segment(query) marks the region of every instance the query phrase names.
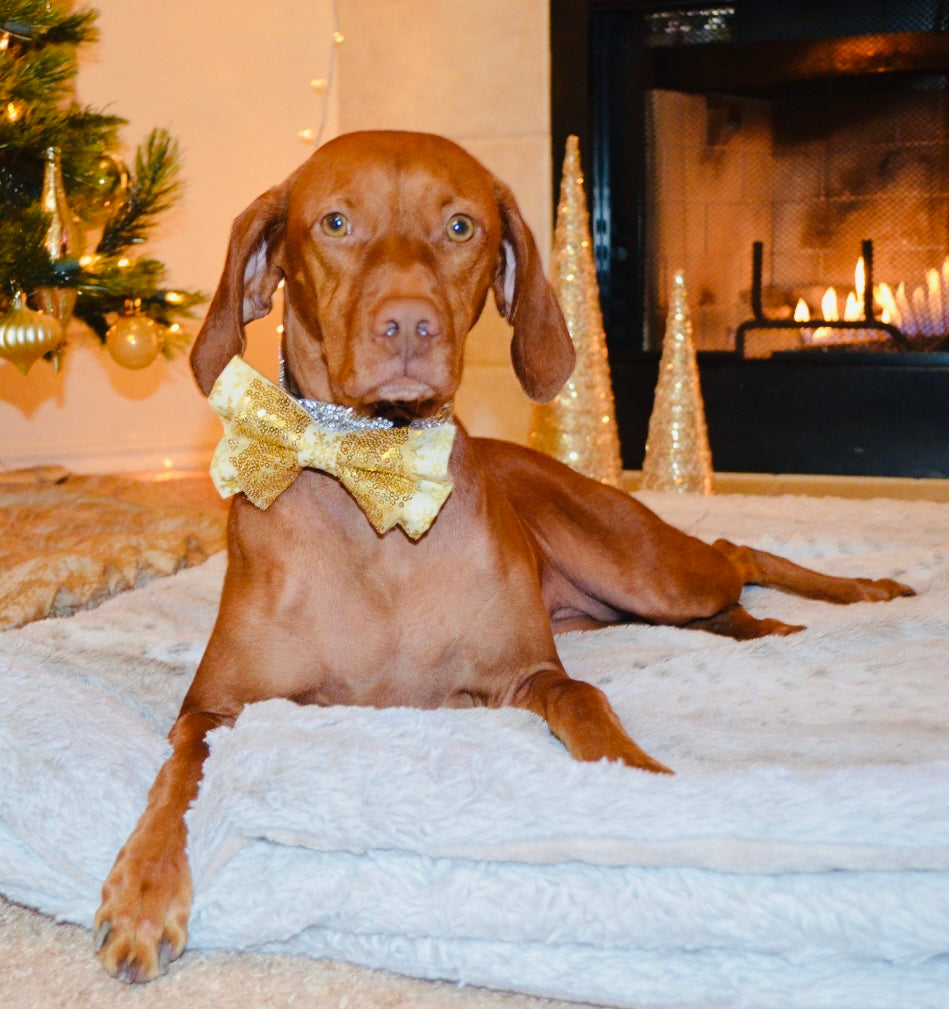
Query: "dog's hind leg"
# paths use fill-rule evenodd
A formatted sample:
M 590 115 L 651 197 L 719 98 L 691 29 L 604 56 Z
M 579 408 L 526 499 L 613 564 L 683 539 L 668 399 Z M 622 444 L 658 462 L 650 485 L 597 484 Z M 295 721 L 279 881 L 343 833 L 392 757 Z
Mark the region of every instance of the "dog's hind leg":
M 832 576 L 811 570 L 786 559 L 751 547 L 736 545 L 721 538 L 712 545 L 731 561 L 746 585 L 753 584 L 774 588 L 813 599 L 839 604 L 885 601 L 898 597 L 915 595 L 914 589 L 892 579 L 853 578 Z
M 804 630 L 804 625 L 790 625 L 772 618 L 759 619 L 753 616 L 738 603 L 725 608 L 711 617 L 694 620 L 682 625 L 686 629 L 694 629 L 729 637 L 739 640 L 747 640 L 772 635 L 786 636 Z

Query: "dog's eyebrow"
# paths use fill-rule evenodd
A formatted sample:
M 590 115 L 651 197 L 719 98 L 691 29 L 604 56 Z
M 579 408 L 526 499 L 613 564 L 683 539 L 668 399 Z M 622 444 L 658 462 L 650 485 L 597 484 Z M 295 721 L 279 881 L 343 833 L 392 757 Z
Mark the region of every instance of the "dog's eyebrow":
M 483 221 L 484 215 L 483 210 L 477 202 L 462 192 L 446 190 L 437 204 L 439 210 L 443 212 L 450 209 L 455 212 L 462 212 L 479 221 Z
M 325 197 L 319 201 L 318 207 L 321 214 L 329 212 L 333 210 L 342 209 L 350 210 L 354 207 L 359 205 L 359 200 L 353 197 L 345 191 L 342 190 Z

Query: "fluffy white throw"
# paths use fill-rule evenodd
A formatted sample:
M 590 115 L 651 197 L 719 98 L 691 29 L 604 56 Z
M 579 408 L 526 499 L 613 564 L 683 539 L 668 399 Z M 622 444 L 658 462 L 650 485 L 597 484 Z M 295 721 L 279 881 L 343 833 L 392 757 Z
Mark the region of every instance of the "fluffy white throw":
M 706 540 L 726 535 L 834 573 L 897 577 L 915 586 L 919 597 L 842 608 L 751 588 L 744 600 L 751 612 L 809 626 L 801 635 L 743 643 L 673 628 L 630 626 L 562 637 L 559 644 L 567 669 L 602 686 L 639 744 L 678 772 L 674 778 L 572 761 L 540 720 L 523 711 L 306 708 L 275 700 L 248 708 L 233 729 L 216 731 L 199 796 L 188 817 L 195 896 L 190 942 L 195 948 L 294 952 L 476 984 L 625 1007 L 747 1006 L 756 1009 L 945 1009 L 949 990 L 949 505 L 921 502 L 729 497 L 705 498 L 641 494 L 663 516 Z M 124 594 L 92 611 L 0 634 L 0 893 L 62 919 L 89 925 L 111 862 L 143 808 L 148 788 L 168 749 L 164 738 L 211 630 L 223 569 L 221 554 L 204 565 Z

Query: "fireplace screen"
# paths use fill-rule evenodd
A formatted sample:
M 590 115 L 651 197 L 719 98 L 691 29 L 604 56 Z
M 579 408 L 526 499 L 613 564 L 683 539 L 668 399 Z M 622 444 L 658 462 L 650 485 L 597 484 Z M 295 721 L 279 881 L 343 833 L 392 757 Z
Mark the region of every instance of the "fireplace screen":
M 673 273 L 685 269 L 697 347 L 755 358 L 821 349 L 930 352 L 949 348 L 949 7 L 940 0 L 911 0 L 901 3 L 770 3 L 739 0 L 731 6 L 606 5 L 591 27 L 597 148 L 593 153 L 594 217 L 600 279 L 608 331 L 623 331 L 645 351 L 659 347 Z
M 660 338 L 663 301 L 674 271 L 683 266 L 691 288 L 696 343 L 703 350 L 736 350 L 744 356 L 769 356 L 776 352 L 818 348 L 927 351 L 949 343 L 949 92 L 893 82 L 894 86 L 779 95 L 771 98 L 698 95 L 662 89 L 647 92 L 647 145 L 651 152 L 646 195 L 646 262 L 654 266 L 647 280 L 648 303 L 657 307 L 648 317 L 647 346 Z

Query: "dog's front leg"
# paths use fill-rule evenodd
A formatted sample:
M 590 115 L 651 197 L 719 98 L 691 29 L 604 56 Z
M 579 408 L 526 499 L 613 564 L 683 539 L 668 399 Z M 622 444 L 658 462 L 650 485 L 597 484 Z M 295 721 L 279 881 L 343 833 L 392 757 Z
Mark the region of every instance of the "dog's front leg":
M 647 754 L 629 737 L 602 690 L 586 682 L 572 679 L 562 668 L 548 668 L 533 674 L 519 686 L 511 702 L 513 706 L 526 708 L 545 719 L 552 733 L 563 743 L 574 758 L 585 761 L 609 760 L 620 761 L 632 767 L 658 773 L 674 773 Z
M 159 772 L 149 794 L 147 806 L 132 834 L 120 851 L 102 890 L 102 903 L 94 921 L 94 938 L 97 954 L 110 974 L 129 983 L 155 979 L 184 950 L 192 896 L 192 881 L 187 861 L 185 813 L 196 795 L 208 749 L 205 738 L 208 731 L 232 719 L 204 712 L 192 712 L 180 715 L 168 736 L 174 750 Z

